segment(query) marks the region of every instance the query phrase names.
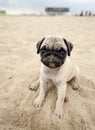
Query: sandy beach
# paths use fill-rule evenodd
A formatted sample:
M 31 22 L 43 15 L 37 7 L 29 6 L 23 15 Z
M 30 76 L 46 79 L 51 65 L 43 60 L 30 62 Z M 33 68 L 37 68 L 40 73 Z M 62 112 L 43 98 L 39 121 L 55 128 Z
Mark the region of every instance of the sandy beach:
M 70 16 L 72 17 L 64 16 L 65 17 L 59 16 L 54 17 L 26 16 L 0 16 L 0 130 L 94 130 L 95 128 L 95 17 L 78 17 Z M 36 43 L 46 35 L 61 35 L 74 44 L 74 48 L 70 57 L 72 61 L 78 65 L 80 69 L 80 73 L 78 81 L 80 88 L 76 91 L 72 90 L 72 89 L 68 84 L 66 95 L 69 100 L 65 103 L 63 108 L 64 110 L 64 115 L 63 119 L 58 119 L 53 116 L 57 95 L 55 86 L 49 84 L 47 96 L 42 107 L 43 108 L 36 109 L 32 106 L 33 101 L 37 96 L 39 92 L 39 89 L 35 92 L 29 90 L 29 85 L 36 81 L 39 77 L 40 73 L 40 57 L 36 53 Z

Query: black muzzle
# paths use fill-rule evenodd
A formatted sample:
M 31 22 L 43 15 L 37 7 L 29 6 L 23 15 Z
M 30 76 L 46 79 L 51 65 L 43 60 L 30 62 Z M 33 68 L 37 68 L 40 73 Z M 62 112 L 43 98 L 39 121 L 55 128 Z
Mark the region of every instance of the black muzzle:
M 45 53 L 45 50 L 43 54 L 43 52 L 39 53 L 41 54 L 41 62 L 48 67 L 53 68 L 60 67 L 65 61 L 67 54 L 66 52 L 62 53 L 58 51 L 53 50 L 50 50 L 46 51 Z

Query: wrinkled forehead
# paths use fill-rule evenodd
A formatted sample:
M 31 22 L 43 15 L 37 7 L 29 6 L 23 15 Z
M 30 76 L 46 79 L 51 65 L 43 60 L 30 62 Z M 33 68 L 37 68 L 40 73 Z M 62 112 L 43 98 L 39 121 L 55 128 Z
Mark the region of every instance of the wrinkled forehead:
M 67 50 L 66 46 L 62 37 L 55 37 L 51 36 L 53 37 L 46 37 L 42 45 L 43 47 L 44 45 L 49 49 L 56 49 L 54 50 L 59 49 L 62 47 L 66 50 Z

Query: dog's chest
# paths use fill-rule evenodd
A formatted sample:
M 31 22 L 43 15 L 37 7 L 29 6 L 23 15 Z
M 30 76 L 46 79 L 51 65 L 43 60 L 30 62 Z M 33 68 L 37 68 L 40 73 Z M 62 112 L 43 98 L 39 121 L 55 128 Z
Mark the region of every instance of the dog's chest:
M 49 79 L 53 80 L 54 79 L 57 77 L 58 77 L 58 72 L 53 70 L 48 70 L 44 72 L 46 77 Z
M 44 77 L 46 80 L 50 80 L 55 83 L 60 81 L 62 75 L 61 74 L 59 70 L 57 69 L 46 69 L 45 71 L 44 69 L 43 75 L 44 73 Z

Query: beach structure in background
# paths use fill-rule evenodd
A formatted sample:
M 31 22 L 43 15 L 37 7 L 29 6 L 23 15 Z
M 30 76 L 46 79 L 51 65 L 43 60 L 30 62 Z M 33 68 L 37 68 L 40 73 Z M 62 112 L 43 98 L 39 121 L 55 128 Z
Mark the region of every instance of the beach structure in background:
M 93 15 L 91 11 L 81 11 L 80 16 L 94 16 L 94 13 Z
M 6 11 L 5 10 L 1 10 L 0 8 L 0 15 L 6 15 Z
M 45 10 L 46 14 L 49 15 L 64 15 L 69 13 L 70 9 L 66 7 L 46 7 Z

